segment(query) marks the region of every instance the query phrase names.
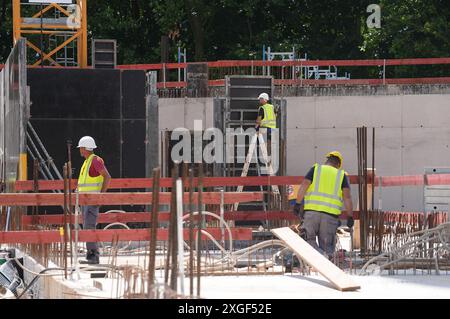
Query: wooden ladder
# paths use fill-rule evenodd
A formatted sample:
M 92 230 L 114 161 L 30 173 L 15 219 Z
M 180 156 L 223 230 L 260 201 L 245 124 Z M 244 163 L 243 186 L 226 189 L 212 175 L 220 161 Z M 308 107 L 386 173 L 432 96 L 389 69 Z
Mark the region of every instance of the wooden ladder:
M 254 153 L 255 153 L 256 149 L 257 142 L 259 141 L 261 152 L 264 159 L 267 171 L 270 176 L 275 176 L 271 160 L 269 161 L 267 148 L 263 136 L 260 132 L 257 132 L 252 138 L 246 158 L 242 172 L 241 177 L 247 176 L 249 167 Z M 272 190 L 274 194 L 280 194 L 279 189 L 277 185 L 272 185 Z M 240 185 L 235 192 L 242 192 L 244 186 Z M 233 210 L 236 211 L 240 203 L 236 202 Z

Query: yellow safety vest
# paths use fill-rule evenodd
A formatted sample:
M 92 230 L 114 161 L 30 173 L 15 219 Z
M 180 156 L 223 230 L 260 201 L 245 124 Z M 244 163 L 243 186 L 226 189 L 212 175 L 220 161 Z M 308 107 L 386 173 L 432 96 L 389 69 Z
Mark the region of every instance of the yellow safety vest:
M 328 165 L 320 165 L 316 163 L 314 169 L 313 180 L 305 195 L 305 204 L 304 209 L 324 212 L 336 215 L 340 215 L 343 207 L 343 198 L 341 186 L 345 175 L 344 171 L 341 169 L 337 169 Z
M 102 187 L 104 179 L 102 175 L 95 177 L 90 177 L 89 172 L 92 162 L 93 158 L 98 155 L 91 154 L 84 162 L 82 167 L 80 171 L 78 182 L 78 192 L 82 193 L 83 192 L 93 192 L 97 193 L 101 192 Z
M 258 114 L 261 108 L 262 108 L 264 112 L 264 117 L 261 122 L 260 126 L 264 128 L 276 128 L 276 114 L 275 114 L 273 105 L 267 103 L 263 105 L 258 109 Z

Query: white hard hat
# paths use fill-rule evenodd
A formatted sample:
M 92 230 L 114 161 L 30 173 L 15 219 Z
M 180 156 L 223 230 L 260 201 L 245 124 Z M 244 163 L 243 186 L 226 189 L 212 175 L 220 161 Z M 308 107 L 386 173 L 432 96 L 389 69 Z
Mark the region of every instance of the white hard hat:
M 88 150 L 92 150 L 98 147 L 96 145 L 95 143 L 95 140 L 90 136 L 85 136 L 80 139 L 78 144 L 78 148 L 83 147 L 87 149 Z
M 265 99 L 267 102 L 269 99 L 269 95 L 266 93 L 261 93 L 258 98 L 259 99 Z

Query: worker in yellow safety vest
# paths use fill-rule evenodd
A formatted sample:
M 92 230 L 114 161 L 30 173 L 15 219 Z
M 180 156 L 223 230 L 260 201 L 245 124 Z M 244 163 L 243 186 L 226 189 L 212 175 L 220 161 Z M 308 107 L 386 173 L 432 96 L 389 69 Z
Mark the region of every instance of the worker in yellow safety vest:
M 336 235 L 337 228 L 341 225 L 339 218 L 344 204 L 348 215 L 347 222 L 347 227 L 352 228 L 354 223 L 352 200 L 350 190 L 350 184 L 344 170 L 342 168 L 343 158 L 340 152 L 334 151 L 327 154 L 325 163 L 322 165 L 316 163 L 309 171 L 306 175 L 298 191 L 296 202 L 294 210 L 302 219 L 308 243 L 320 252 L 330 258 L 332 257 L 335 249 Z M 304 208 L 301 204 L 304 199 Z M 316 237 L 319 240 L 317 245 Z
M 258 109 L 258 114 L 256 122 L 257 126 L 257 128 L 261 127 L 262 128 L 267 128 L 271 129 L 276 128 L 276 116 L 275 112 L 274 107 L 273 105 L 268 103 L 269 99 L 269 95 L 266 93 L 261 93 L 258 98 L 260 103 L 260 105 Z
M 97 193 L 106 192 L 110 183 L 111 177 L 104 163 L 103 159 L 94 153 L 94 149 L 97 148 L 95 141 L 91 136 L 85 136 L 80 139 L 78 146 L 81 156 L 85 158 L 85 160 L 81 168 L 78 180 L 77 192 L 82 193 Z M 83 229 L 96 229 L 100 206 L 87 205 L 82 207 L 83 221 Z M 81 260 L 80 263 L 87 264 L 99 264 L 99 254 L 97 242 L 87 242 L 86 245 L 87 251 L 86 260 Z
M 271 136 L 272 130 L 277 128 L 276 123 L 276 113 L 273 105 L 269 103 L 269 95 L 266 93 L 261 93 L 258 98 L 260 105 L 258 109 L 258 115 L 256 121 L 256 131 L 266 135 L 266 141 L 267 149 L 269 156 L 271 153 L 270 151 L 271 147 Z

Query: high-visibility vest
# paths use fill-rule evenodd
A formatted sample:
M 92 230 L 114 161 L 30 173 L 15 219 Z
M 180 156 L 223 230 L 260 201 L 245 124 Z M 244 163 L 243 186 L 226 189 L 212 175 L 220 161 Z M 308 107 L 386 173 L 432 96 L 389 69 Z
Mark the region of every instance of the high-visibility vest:
M 276 114 L 275 114 L 273 105 L 267 103 L 263 105 L 258 109 L 258 114 L 261 108 L 262 108 L 264 112 L 264 117 L 261 121 L 261 122 L 260 126 L 264 128 L 276 128 Z
M 91 154 L 84 162 L 80 171 L 78 182 L 78 192 L 82 193 L 83 192 L 93 192 L 97 193 L 101 192 L 102 187 L 104 179 L 102 175 L 95 177 L 90 177 L 89 172 L 93 158 L 98 155 Z
M 312 183 L 309 186 L 305 195 L 305 204 L 304 209 L 324 212 L 335 215 L 340 215 L 343 207 L 342 183 L 345 175 L 344 170 L 333 167 L 329 165 L 320 165 L 316 163 L 314 167 L 314 175 Z

